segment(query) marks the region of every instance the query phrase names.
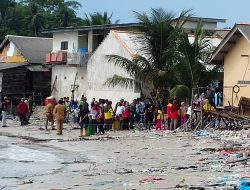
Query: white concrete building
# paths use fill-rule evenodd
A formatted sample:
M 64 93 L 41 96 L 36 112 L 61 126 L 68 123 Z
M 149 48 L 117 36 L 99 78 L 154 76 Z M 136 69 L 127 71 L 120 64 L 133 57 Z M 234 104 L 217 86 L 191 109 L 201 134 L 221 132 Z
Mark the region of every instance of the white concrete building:
M 131 59 L 131 55 L 133 54 L 131 44 L 129 37 L 124 34 L 127 32 L 119 32 L 111 31 L 111 29 L 123 30 L 124 31 L 136 30 L 135 27 L 139 24 L 118 24 L 116 25 L 99 26 L 75 28 L 68 28 L 61 30 L 57 30 L 53 31 L 53 49 L 52 53 L 46 55 L 46 62 L 52 65 L 52 95 L 57 99 L 64 97 L 72 97 L 72 90 L 74 90 L 74 99 L 79 100 L 83 94 L 86 96 L 89 101 L 93 98 L 97 99 L 102 98 L 109 99 L 115 102 L 123 98 L 130 101 L 140 96 L 140 93 L 134 90 L 134 88 L 125 88 L 120 86 L 110 87 L 104 84 L 106 80 L 116 74 L 123 76 L 129 77 L 127 73 L 122 69 L 109 62 L 106 58 L 106 55 L 116 54 Z
M 202 22 L 203 24 L 203 29 L 207 31 L 213 31 L 217 29 L 218 27 L 218 23 L 225 23 L 226 21 L 226 19 L 209 18 L 195 17 L 189 17 L 185 22 L 183 26 L 185 29 L 191 32 L 194 32 L 199 22 Z
M 111 63 L 106 59 L 106 55 L 119 55 L 132 60 L 132 55 L 136 54 L 137 44 L 132 40 L 131 36 L 135 34 L 139 25 L 138 23 L 131 23 L 129 24 L 120 24 L 96 26 L 87 26 L 75 28 L 69 27 L 49 30 L 44 32 L 53 33 L 53 51 L 49 54 L 46 55 L 46 63 L 52 65 L 52 77 L 51 81 L 52 89 L 52 95 L 58 99 L 62 97 L 72 97 L 73 94 L 75 99 L 79 100 L 83 94 L 87 97 L 90 102 L 92 98 L 100 99 L 99 98 L 109 99 L 115 102 L 122 98 L 131 102 L 135 98 L 140 97 L 140 92 L 133 88 L 125 88 L 121 86 L 111 87 L 104 85 L 107 79 L 111 77 L 115 74 L 127 77 L 129 77 L 127 73 L 122 68 L 118 67 Z M 213 27 L 208 27 L 208 29 L 215 30 L 217 25 L 216 22 L 225 21 L 218 19 L 209 19 L 206 26 L 210 26 L 211 22 L 213 23 Z M 213 37 L 211 39 L 213 44 L 219 44 L 221 39 Z M 191 34 L 189 38 L 191 42 L 193 38 Z M 195 22 L 193 18 L 190 22 Z M 195 20 L 197 25 L 199 20 Z M 192 28 L 188 26 L 188 30 Z

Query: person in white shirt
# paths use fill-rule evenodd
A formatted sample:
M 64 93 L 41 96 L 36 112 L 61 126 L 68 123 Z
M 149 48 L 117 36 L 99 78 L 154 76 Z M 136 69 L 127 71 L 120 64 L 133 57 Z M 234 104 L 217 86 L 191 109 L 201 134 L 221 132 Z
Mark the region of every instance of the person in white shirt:
M 190 105 L 187 110 L 186 117 L 187 115 L 187 119 L 189 119 L 189 117 L 190 117 L 192 113 L 191 114 L 192 110 L 192 106 Z
M 124 106 L 119 103 L 118 104 L 116 111 L 116 116 L 120 117 L 121 116 L 122 116 L 125 110 L 125 106 Z

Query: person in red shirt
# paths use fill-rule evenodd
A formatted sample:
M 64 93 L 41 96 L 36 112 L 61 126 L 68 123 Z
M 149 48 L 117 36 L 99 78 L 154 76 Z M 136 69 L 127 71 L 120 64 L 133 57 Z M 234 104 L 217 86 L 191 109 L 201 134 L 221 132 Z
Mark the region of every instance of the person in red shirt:
M 22 98 L 21 101 L 17 106 L 18 111 L 20 119 L 21 125 L 22 126 L 29 124 L 29 122 L 27 120 L 27 115 L 29 112 L 29 110 L 28 105 L 23 101 L 26 99 Z
M 130 107 L 128 102 L 126 102 L 125 105 L 125 111 L 123 112 L 123 116 L 122 129 L 124 130 L 128 130 L 129 129 L 130 115 Z
M 179 109 L 178 104 L 176 100 L 173 100 L 173 103 L 171 109 L 171 117 L 170 130 L 175 130 L 177 128 L 178 116 L 178 111 Z
M 168 129 L 172 128 L 170 127 L 171 121 L 171 116 L 172 102 L 173 102 L 171 98 L 168 102 L 167 107 L 166 114 L 167 112 L 167 119 Z

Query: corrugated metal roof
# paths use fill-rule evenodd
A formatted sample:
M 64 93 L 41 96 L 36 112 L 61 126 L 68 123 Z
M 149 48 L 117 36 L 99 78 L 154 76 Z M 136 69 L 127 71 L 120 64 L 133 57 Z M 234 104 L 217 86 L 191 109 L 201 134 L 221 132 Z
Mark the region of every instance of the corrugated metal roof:
M 122 24 L 115 24 L 97 25 L 87 26 L 69 27 L 64 27 L 48 29 L 43 31 L 43 33 L 49 33 L 64 32 L 81 31 L 98 30 L 105 30 L 107 29 L 109 30 L 123 28 L 137 27 L 142 25 L 139 23 L 124 23 Z
M 49 68 L 44 65 L 31 65 L 27 67 L 27 69 L 33 72 L 43 72 L 41 71 L 46 72 L 50 71 Z
M 15 68 L 19 67 L 26 66 L 29 64 L 27 63 L 0 63 L 0 70 L 3 70 Z
M 214 36 L 218 36 L 222 38 L 226 38 L 225 37 L 230 31 L 230 29 L 227 29 L 223 30 L 216 30 L 213 35 Z
M 23 55 L 28 61 L 30 63 L 45 63 L 45 55 L 46 53 L 50 53 L 52 50 L 53 43 L 52 38 L 48 38 L 32 37 L 23 36 L 7 35 L 5 40 L 8 40 L 13 42 L 17 48 Z

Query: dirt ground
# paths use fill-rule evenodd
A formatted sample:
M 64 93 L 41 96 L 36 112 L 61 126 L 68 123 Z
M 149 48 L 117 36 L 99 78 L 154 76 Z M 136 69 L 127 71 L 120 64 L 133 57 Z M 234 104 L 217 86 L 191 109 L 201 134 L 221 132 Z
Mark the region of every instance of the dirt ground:
M 76 189 L 94 190 L 95 189 L 136 190 L 159 189 L 232 189 L 240 186 L 240 182 L 242 178 L 249 177 L 250 172 L 248 152 L 249 144 L 250 140 L 247 136 L 248 131 L 220 131 L 204 130 L 194 133 L 188 133 L 180 132 L 174 133 L 167 130 L 157 131 L 153 130 L 149 131 L 128 131 L 108 132 L 104 135 L 95 135 L 83 138 L 79 138 L 79 129 L 74 129 L 70 126 L 66 124 L 62 136 L 57 136 L 55 130 L 44 130 L 44 119 L 33 119 L 30 125 L 21 128 L 19 121 L 7 120 L 10 127 L 4 128 L 0 128 L 0 136 L 6 136 L 18 138 L 15 143 L 19 146 L 30 144 L 34 147 L 43 147 L 42 151 L 52 153 L 59 158 L 57 165 L 54 165 L 53 171 L 45 175 L 30 175 L 20 178 L 11 177 L 7 175 L 0 176 L 0 189 L 22 189 L 26 190 L 47 189 L 53 190 Z M 25 164 L 24 171 L 31 165 L 31 161 L 22 160 Z M 45 161 L 32 160 L 32 164 L 41 164 Z

